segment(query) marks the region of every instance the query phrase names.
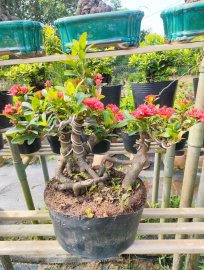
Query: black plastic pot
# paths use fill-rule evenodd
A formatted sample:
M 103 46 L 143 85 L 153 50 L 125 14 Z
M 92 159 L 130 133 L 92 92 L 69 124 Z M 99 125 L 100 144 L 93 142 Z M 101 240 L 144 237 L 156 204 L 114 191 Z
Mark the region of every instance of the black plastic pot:
M 0 113 L 2 113 L 3 108 L 4 110 L 5 105 L 6 105 L 10 103 L 12 104 L 12 96 L 7 94 L 7 91 L 0 91 Z M 7 118 L 3 115 L 1 115 L 0 118 L 0 129 L 4 129 L 11 126 L 10 122 L 9 124 L 9 119 Z
M 138 140 L 139 136 L 135 134 L 136 135 L 131 135 L 131 136 L 126 133 L 122 132 L 121 131 L 120 135 L 123 141 L 124 147 L 126 151 L 130 153 L 135 154 L 137 153 L 137 151 L 135 147 L 132 146 L 135 145 L 136 141 L 137 138 Z
M 187 133 L 183 134 L 182 139 L 179 143 L 176 143 L 176 147 L 175 150 L 178 151 L 183 149 L 184 148 L 189 135 L 189 132 L 185 132 Z
M 125 250 L 134 242 L 139 223 L 142 215 L 143 208 L 132 214 L 120 215 L 115 217 L 93 218 L 94 219 L 69 216 L 66 216 L 53 210 L 49 210 L 57 240 L 64 250 L 75 256 L 92 260 L 97 260 L 111 258 L 117 256 Z
M 165 88 L 166 88 L 162 93 L 159 99 L 153 103 L 156 104 L 160 104 L 160 106 L 164 106 L 165 105 L 169 107 L 172 107 L 174 102 L 178 81 L 173 81 L 175 82 L 169 81 L 164 81 L 162 82 L 142 83 L 131 83 L 131 84 L 133 95 L 135 106 L 136 107 L 144 103 L 144 100 L 147 95 L 157 95 Z
M 193 78 L 194 94 L 194 96 L 195 98 L 197 93 L 198 81 L 200 79 L 196 78 Z
M 101 154 L 107 152 L 110 148 L 110 141 L 105 139 L 105 140 L 100 141 L 100 142 L 95 145 L 94 146 L 92 149 L 92 153 L 95 154 Z
M 38 138 L 37 137 L 31 145 L 28 145 L 27 141 L 26 140 L 23 144 L 19 145 L 17 146 L 19 146 L 19 150 L 21 154 L 31 154 L 37 152 L 41 147 L 41 140 Z
M 103 78 L 102 83 L 105 83 L 110 84 L 112 80 L 112 76 L 109 74 L 102 74 Z
M 105 106 L 109 104 L 114 104 L 118 106 L 119 108 L 120 104 L 120 99 L 121 95 L 122 85 L 112 85 L 110 86 L 104 86 L 103 85 L 101 94 L 105 96 L 101 101 L 104 105 Z
M 0 134 L 0 150 L 4 148 L 3 136 L 4 135 Z
M 60 144 L 59 137 L 57 136 L 47 136 L 48 141 L 50 145 L 52 152 L 56 154 L 60 154 Z

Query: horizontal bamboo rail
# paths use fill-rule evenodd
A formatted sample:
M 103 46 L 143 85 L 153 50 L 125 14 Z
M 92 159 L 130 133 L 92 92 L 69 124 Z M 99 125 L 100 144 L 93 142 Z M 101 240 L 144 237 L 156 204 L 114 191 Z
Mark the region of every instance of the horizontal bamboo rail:
M 204 208 L 145 208 L 142 215 L 142 219 L 153 218 L 204 218 Z M 50 219 L 49 214 L 47 210 L 35 210 L 31 211 L 0 211 L 0 222 L 3 221 L 14 221 L 18 222 L 25 221 L 36 221 L 34 220 L 43 221 L 49 221 Z
M 181 240 L 135 240 L 133 244 L 125 251 L 121 254 L 183 254 L 193 254 L 204 253 L 204 240 L 183 239 Z M 42 241 L 6 241 L 0 242 L 0 256 L 8 254 L 9 256 L 16 255 L 42 255 L 46 256 L 53 255 L 57 256 L 60 255 L 70 255 L 65 251 L 64 251 L 58 243 L 54 240 L 46 240 Z
M 171 50 L 184 49 L 188 49 L 195 48 L 204 47 L 204 43 L 203 41 L 201 42 L 193 42 L 178 44 L 172 44 L 156 45 L 143 47 L 135 48 L 131 48 L 124 50 L 107 51 L 99 52 L 89 53 L 85 56 L 88 58 L 100 58 L 108 56 L 120 56 L 124 55 L 141 54 L 155 52 Z M 37 63 L 46 62 L 64 61 L 68 59 L 67 58 L 65 54 L 57 54 L 55 55 L 47 56 L 31 58 L 22 59 L 18 59 L 4 60 L 0 61 L 0 66 L 16 65 L 21 64 Z

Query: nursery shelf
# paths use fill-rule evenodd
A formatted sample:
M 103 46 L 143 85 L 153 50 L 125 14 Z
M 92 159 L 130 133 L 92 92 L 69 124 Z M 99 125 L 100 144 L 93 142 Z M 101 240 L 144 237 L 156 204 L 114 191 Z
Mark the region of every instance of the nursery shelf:
M 186 49 L 204 47 L 204 43 L 203 41 L 201 42 L 191 42 L 187 43 L 171 44 L 157 45 L 142 47 L 130 49 L 122 50 L 106 51 L 100 52 L 88 53 L 86 57 L 89 58 L 100 58 L 108 56 L 118 56 L 135 54 L 139 54 L 155 52 L 171 50 L 182 49 Z M 46 62 L 64 61 L 67 60 L 67 56 L 64 54 L 56 54 L 58 55 L 53 55 L 41 57 L 30 58 L 22 59 L 18 59 L 4 60 L 0 61 L 0 66 L 16 65 L 21 64 L 37 63 Z

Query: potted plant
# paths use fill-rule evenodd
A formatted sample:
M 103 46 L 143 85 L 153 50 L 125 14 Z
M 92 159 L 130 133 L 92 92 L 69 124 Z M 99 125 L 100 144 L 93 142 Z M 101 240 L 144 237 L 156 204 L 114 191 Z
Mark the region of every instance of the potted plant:
M 5 74 L 6 71 L 3 69 L 2 69 L 0 71 L 0 112 L 2 111 L 6 104 L 12 103 L 12 96 L 7 93 L 7 90 L 9 86 L 9 83 L 7 79 L 6 81 Z M 0 129 L 4 129 L 10 126 L 9 120 L 3 115 L 0 115 Z
M 64 52 L 70 52 L 69 46 L 72 45 L 72 39 L 78 39 L 80 35 L 84 32 L 88 32 L 88 44 L 94 44 L 98 46 L 117 45 L 115 46 L 124 47 L 139 46 L 139 41 L 140 29 L 141 21 L 144 15 L 143 11 L 133 11 L 130 10 L 126 11 L 118 11 L 98 13 L 94 14 L 83 13 L 87 15 L 83 15 L 61 18 L 55 21 L 55 25 L 58 30 L 62 43 L 62 48 Z
M 43 49 L 44 49 L 42 45 L 42 32 L 43 26 L 44 25 L 39 22 L 33 21 L 20 21 L 15 20 L 11 21 L 6 21 L 0 22 L 0 50 L 1 54 L 24 54 L 35 55 L 40 53 L 42 54 Z
M 162 52 L 156 52 L 144 54 L 136 54 L 131 56 L 129 60 L 130 67 L 135 67 L 136 71 L 134 75 L 130 77 L 134 100 L 136 106 L 138 106 L 144 102 L 145 96 L 153 94 L 159 96 L 155 104 L 165 105 L 169 106 L 173 106 L 176 90 L 177 84 L 177 80 L 173 81 L 169 79 L 176 73 L 178 64 L 180 64 L 181 58 L 179 57 L 180 51 L 164 51 Z M 144 42 L 142 42 L 141 46 L 144 46 L 156 44 L 164 44 L 164 39 L 160 36 L 156 34 L 148 34 L 145 38 Z
M 11 87 L 12 88 L 8 90 L 8 94 L 13 95 L 13 104 L 7 104 L 2 111 L 2 115 L 6 116 L 9 119 L 12 126 L 9 130 L 5 133 L 12 138 L 12 144 L 18 144 L 19 146 L 20 153 L 25 154 L 33 153 L 39 150 L 41 146 L 40 137 L 40 133 L 42 129 L 43 117 L 44 117 L 42 114 L 41 118 L 35 116 L 35 111 L 31 110 L 30 99 L 31 88 L 30 88 L 16 84 Z
M 105 97 L 102 100 L 102 102 L 105 106 L 109 104 L 115 104 L 116 106 L 120 106 L 120 102 L 122 86 L 121 84 L 111 84 L 112 80 L 112 74 L 114 66 L 115 58 L 116 57 L 106 57 L 102 58 L 94 58 L 88 59 L 88 64 L 90 67 L 91 71 L 95 73 L 95 77 L 97 81 L 97 76 L 99 76 L 99 84 L 101 79 L 103 84 L 102 86 L 102 90 L 101 94 Z M 97 51 L 95 48 L 93 51 Z
M 185 1 L 185 4 L 184 4 L 164 10 L 161 14 L 161 18 L 163 19 L 165 37 L 168 42 L 183 42 L 188 41 L 194 38 L 199 35 L 204 35 L 204 24 L 203 20 L 204 10 L 204 5 L 203 1 L 195 0 L 191 0 L 189 1 Z
M 151 103 L 144 104 L 125 117 L 116 105 L 110 104 L 105 107 L 101 101 L 100 88 L 93 74 L 90 70 L 85 57 L 86 50 L 86 34 L 83 34 L 78 41 L 74 41 L 75 45 L 71 47 L 72 54 L 67 61 L 71 69 L 65 72 L 71 77 L 61 86 L 50 86 L 42 91 L 42 96 L 38 93 L 34 93 L 22 106 L 28 108 L 27 112 L 35 112 L 35 118 L 39 119 L 43 115 L 42 119 L 39 123 L 43 130 L 41 134 L 56 132 L 60 135 L 61 153 L 57 163 L 55 177 L 47 185 L 44 196 L 53 224 L 57 240 L 65 250 L 79 257 L 91 259 L 102 259 L 116 256 L 126 249 L 133 243 L 146 198 L 146 192 L 143 182 L 137 177 L 144 166 L 146 152 L 148 151 L 150 139 L 156 141 L 162 146 L 167 147 L 179 141 L 181 137 L 191 126 L 199 121 L 203 121 L 204 110 L 196 110 L 196 109 L 177 111 L 172 108 L 157 106 Z M 95 145 L 109 136 L 116 127 L 121 128 L 127 127 L 127 131 L 140 135 L 136 153 L 131 161 L 121 160 L 106 155 L 100 166 L 93 168 L 88 158 Z M 117 171 L 113 164 L 130 165 L 127 174 Z M 87 140 L 82 140 L 82 132 L 89 132 Z M 79 60 L 73 57 L 77 55 Z

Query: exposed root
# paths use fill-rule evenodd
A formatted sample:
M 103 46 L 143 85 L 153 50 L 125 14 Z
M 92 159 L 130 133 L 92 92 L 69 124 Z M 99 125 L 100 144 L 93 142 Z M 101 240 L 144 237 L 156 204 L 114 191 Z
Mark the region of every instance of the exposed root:
M 81 192 L 82 189 L 87 188 L 94 184 L 97 184 L 101 182 L 105 182 L 108 178 L 108 175 L 105 173 L 102 177 L 98 177 L 93 179 L 89 179 L 82 181 L 77 182 L 75 183 L 68 179 L 68 182 L 61 184 L 56 184 L 55 187 L 56 189 L 62 191 L 69 190 L 73 190 L 75 196 L 79 196 Z
M 77 163 L 80 169 L 80 173 L 81 172 L 87 171 L 89 175 L 93 178 L 97 178 L 98 176 L 96 173 L 90 166 L 83 158 L 78 158 Z

